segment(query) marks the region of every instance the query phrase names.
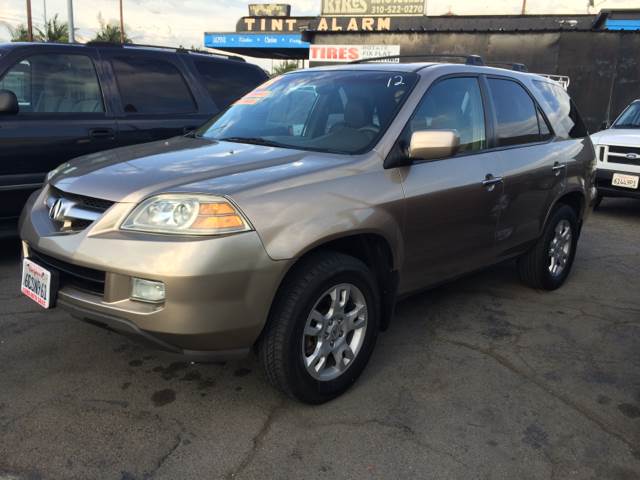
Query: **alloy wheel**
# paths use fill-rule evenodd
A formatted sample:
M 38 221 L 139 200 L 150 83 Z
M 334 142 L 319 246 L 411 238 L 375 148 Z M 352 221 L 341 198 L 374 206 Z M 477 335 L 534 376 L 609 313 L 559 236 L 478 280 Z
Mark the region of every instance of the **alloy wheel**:
M 330 381 L 340 376 L 352 365 L 364 342 L 368 316 L 366 301 L 364 296 L 360 289 L 351 283 L 341 283 L 326 290 L 317 300 L 307 318 L 303 333 L 302 344 L 302 359 L 307 371 L 314 379 L 322 381 Z
M 548 255 L 549 257 L 549 264 L 548 269 L 552 276 L 557 277 L 563 273 L 569 260 L 571 253 L 573 235 L 571 225 L 569 221 L 565 219 L 561 219 L 557 224 L 554 231 L 554 236 L 550 242 Z

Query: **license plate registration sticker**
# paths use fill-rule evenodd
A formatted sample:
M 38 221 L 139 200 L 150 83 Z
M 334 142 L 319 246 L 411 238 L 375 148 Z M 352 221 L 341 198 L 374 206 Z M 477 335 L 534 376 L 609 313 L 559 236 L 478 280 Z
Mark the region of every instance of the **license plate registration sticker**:
M 634 175 L 630 175 L 618 173 L 614 173 L 612 179 L 612 185 L 615 186 L 632 189 L 638 189 L 639 181 L 639 176 Z
M 50 308 L 51 304 L 51 283 L 52 276 L 51 272 L 30 260 L 25 258 L 23 261 L 23 267 L 21 285 L 21 292 L 44 308 Z

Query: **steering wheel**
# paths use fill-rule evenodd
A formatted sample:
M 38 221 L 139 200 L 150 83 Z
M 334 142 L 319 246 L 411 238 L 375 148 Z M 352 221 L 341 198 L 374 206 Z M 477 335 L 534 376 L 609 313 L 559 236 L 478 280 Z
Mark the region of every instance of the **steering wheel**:
M 370 133 L 374 135 L 374 136 L 378 134 L 379 133 L 379 129 L 378 127 L 370 126 L 365 126 L 357 129 L 359 131 L 365 133 Z

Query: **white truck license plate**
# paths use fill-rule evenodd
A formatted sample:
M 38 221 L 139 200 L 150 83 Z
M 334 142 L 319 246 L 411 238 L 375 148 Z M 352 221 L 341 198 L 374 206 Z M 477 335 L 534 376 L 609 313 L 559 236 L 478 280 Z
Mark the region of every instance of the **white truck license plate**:
M 612 179 L 612 185 L 615 186 L 632 189 L 638 189 L 639 180 L 639 176 L 623 174 L 619 173 L 614 173 Z

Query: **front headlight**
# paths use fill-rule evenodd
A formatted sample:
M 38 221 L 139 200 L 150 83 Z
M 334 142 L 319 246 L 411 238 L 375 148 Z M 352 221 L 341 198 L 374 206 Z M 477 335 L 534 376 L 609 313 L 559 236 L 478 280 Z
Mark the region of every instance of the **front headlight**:
M 121 229 L 145 232 L 194 235 L 210 235 L 240 232 L 251 230 L 250 224 L 233 204 L 225 198 L 216 196 L 192 194 L 165 194 L 152 197 L 142 202 L 132 211 L 121 225 Z

